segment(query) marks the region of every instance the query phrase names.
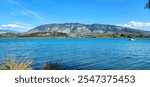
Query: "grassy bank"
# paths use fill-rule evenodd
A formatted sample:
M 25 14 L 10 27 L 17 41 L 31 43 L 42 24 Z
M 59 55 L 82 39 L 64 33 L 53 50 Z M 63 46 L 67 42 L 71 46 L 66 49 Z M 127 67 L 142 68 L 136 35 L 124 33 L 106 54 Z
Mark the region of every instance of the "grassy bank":
M 18 62 L 17 61 L 13 59 L 8 59 L 10 60 L 6 60 L 1 64 L 0 69 L 1 70 L 38 70 L 34 68 L 33 65 L 34 63 L 28 59 L 24 59 Z M 39 70 L 64 70 L 67 68 L 63 66 L 62 61 L 57 60 L 55 61 L 49 61 L 42 65 L 44 66 L 41 67 L 37 69 Z

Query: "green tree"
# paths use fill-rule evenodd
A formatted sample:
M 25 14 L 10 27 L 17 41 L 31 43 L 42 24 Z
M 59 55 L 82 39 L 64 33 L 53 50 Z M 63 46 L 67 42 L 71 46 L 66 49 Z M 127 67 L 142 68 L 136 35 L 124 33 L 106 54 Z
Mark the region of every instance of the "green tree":
M 125 34 L 121 34 L 120 37 L 125 37 Z
M 150 9 L 150 0 L 148 0 L 148 2 L 146 4 L 145 8 L 146 8 Z

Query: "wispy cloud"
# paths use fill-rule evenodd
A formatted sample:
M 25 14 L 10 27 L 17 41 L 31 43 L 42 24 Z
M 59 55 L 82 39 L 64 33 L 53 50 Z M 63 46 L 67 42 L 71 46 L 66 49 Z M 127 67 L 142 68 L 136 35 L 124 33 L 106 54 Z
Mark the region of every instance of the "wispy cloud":
M 97 2 L 102 3 L 112 3 L 121 4 L 126 2 L 127 1 L 129 0 L 97 0 Z
M 22 5 L 22 4 L 15 0 L 7 0 L 8 3 L 15 5 L 15 6 L 11 12 L 10 13 L 11 15 L 16 16 L 23 16 L 31 18 L 38 20 L 42 20 L 41 21 L 45 19 L 40 15 L 42 14 L 38 12 L 28 8 Z
M 40 4 L 44 3 L 44 4 L 48 2 L 52 2 L 49 0 L 32 0 L 33 3 Z
M 150 31 L 150 22 L 141 22 L 135 21 L 131 21 L 125 24 L 116 24 L 120 26 L 127 27 L 137 29 L 147 30 Z
M 16 5 L 20 5 L 17 1 L 13 0 L 6 0 L 8 3 Z
M 33 25 L 25 23 L 17 22 L 13 23 L 7 24 L 0 24 L 0 29 L 5 30 L 12 30 L 16 31 L 23 32 L 30 30 L 32 27 L 33 29 Z
M 37 12 L 29 9 L 20 10 L 22 9 L 17 9 L 13 11 L 10 13 L 10 14 L 14 16 L 19 16 L 26 17 L 27 18 L 36 20 L 43 21 L 45 19 L 40 15 L 41 14 Z

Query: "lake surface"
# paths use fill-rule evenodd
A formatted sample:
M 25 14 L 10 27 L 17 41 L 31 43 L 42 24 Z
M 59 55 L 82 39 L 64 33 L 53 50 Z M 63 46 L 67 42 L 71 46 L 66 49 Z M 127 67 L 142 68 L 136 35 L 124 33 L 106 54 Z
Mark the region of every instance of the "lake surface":
M 17 39 L 10 38 L 8 39 L 0 39 L 0 62 L 2 63 L 5 59 L 10 58 L 10 57 L 15 58 L 19 61 L 23 58 L 29 58 L 34 60 L 34 67 L 40 67 L 47 62 L 51 60 L 55 61 L 56 60 L 61 60 L 64 65 L 68 67 L 68 69 L 75 70 L 150 70 L 150 39 L 138 39 L 135 41 L 129 41 L 128 39 L 124 38 L 94 38 L 90 39 L 86 38 L 77 38 L 79 39 L 71 38 L 61 39 L 41 38 L 17 38 Z

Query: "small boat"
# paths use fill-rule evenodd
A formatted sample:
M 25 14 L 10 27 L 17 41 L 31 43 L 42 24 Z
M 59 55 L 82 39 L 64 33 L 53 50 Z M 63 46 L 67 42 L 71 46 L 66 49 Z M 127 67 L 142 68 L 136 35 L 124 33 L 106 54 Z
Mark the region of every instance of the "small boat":
M 133 38 L 129 38 L 129 41 L 134 41 L 137 40 Z

